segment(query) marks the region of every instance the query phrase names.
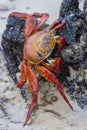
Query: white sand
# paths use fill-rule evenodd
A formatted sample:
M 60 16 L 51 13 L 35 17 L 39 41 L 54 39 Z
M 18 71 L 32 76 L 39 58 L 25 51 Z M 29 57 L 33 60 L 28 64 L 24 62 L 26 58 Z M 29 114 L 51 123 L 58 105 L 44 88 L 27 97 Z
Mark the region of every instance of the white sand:
M 58 92 L 55 87 L 54 87 L 48 83 L 40 83 L 42 86 L 40 90 L 39 99 L 38 104 L 42 104 L 41 97 L 42 97 L 45 90 L 49 90 L 47 97 L 46 96 L 47 100 L 51 98 L 53 94 L 58 97 L 58 101 L 55 102 L 51 104 L 49 104 L 45 106 L 39 106 L 39 107 L 32 116 L 31 121 L 32 123 L 24 128 L 22 127 L 28 108 L 25 102 L 25 101 L 21 95 L 19 89 L 15 87 L 15 85 L 9 75 L 5 65 L 5 61 L 1 52 L 0 52 L 0 107 L 1 105 L 6 109 L 7 115 L 3 112 L 1 108 L 0 111 L 0 130 L 46 130 L 87 130 L 87 111 L 86 109 L 82 110 L 80 109 L 76 103 L 76 102 L 71 101 L 72 106 L 73 106 L 75 111 L 72 112 L 65 102 L 64 101 Z M 59 14 L 58 11 L 60 9 L 60 5 L 62 0 L 53 0 L 55 1 L 49 0 L 16 0 L 12 2 L 7 0 L 2 0 L 4 1 L 0 1 L 0 5 L 6 6 L 11 10 L 4 12 L 6 11 L 0 12 L 0 17 L 6 17 L 6 19 L 0 20 L 0 38 L 1 40 L 1 35 L 5 27 L 7 18 L 9 13 L 15 11 L 26 12 L 30 13 L 37 12 L 47 12 L 50 14 L 50 18 L 48 22 L 50 23 L 57 19 Z M 52 110 L 61 115 L 59 116 L 50 112 L 45 112 L 46 108 L 48 110 Z M 82 10 L 82 4 L 83 6 L 82 0 L 80 0 L 81 2 L 80 7 Z M 9 99 L 5 101 L 3 101 L 1 100 L 2 99 Z M 29 102 L 30 104 L 31 94 L 30 96 Z M 27 10 L 26 7 L 31 9 L 29 9 Z

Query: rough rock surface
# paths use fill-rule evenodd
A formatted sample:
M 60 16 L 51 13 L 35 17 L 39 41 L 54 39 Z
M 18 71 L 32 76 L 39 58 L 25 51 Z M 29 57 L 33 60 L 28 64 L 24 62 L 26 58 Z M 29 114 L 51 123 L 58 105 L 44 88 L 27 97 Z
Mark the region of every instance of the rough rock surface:
M 66 20 L 66 24 L 64 28 L 57 33 L 60 34 L 64 36 L 67 41 L 67 45 L 65 49 L 62 51 L 62 55 L 64 62 L 68 67 L 69 68 L 70 76 L 66 76 L 66 83 L 70 88 L 70 94 L 72 98 L 77 100 L 77 102 L 81 108 L 84 108 L 84 106 L 87 106 L 87 1 L 85 1 L 84 6 L 84 12 L 80 11 L 79 7 L 79 3 L 78 0 L 65 0 L 62 2 L 60 14 L 60 19 L 64 19 Z M 72 73 L 75 73 L 73 76 Z
M 82 32 L 78 31 L 83 28 L 81 28 L 82 26 L 82 22 L 84 21 L 81 21 L 85 18 L 84 17 L 83 11 L 82 13 L 79 8 L 79 4 L 78 0 L 64 0 L 62 3 L 60 12 L 60 16 L 59 19 L 64 19 L 66 20 L 66 24 L 62 30 L 60 31 L 58 31 L 58 33 L 64 36 L 67 42 L 67 44 L 72 44 L 76 42 L 77 42 L 78 38 L 79 40 L 80 34 Z

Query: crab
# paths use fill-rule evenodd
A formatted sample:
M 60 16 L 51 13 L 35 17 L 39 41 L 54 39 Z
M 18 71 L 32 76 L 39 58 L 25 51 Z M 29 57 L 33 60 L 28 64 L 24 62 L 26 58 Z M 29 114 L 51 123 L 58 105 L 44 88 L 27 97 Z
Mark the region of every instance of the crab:
M 50 25 L 44 29 L 40 31 L 39 30 L 40 27 L 45 24 L 45 23 L 49 17 L 49 14 L 47 13 L 35 13 L 31 14 L 16 12 L 12 12 L 9 16 L 17 17 L 20 18 L 24 18 L 26 19 L 25 23 L 24 34 L 25 41 L 23 51 L 23 59 L 21 65 L 21 72 L 20 79 L 18 82 L 17 87 L 20 88 L 25 84 L 28 79 L 30 90 L 33 96 L 33 98 L 28 111 L 27 115 L 25 119 L 24 126 L 26 125 L 37 103 L 38 99 L 38 90 L 39 90 L 37 77 L 33 69 L 31 68 L 34 67 L 41 75 L 41 76 L 48 80 L 49 82 L 54 83 L 62 96 L 71 109 L 73 110 L 73 108 L 69 101 L 65 95 L 61 84 L 59 80 L 57 79 L 56 74 L 59 74 L 60 72 L 60 68 L 62 64 L 62 59 L 59 57 L 58 57 L 61 51 L 64 47 L 66 44 L 66 42 L 64 38 L 60 36 L 55 36 L 57 30 L 62 29 L 65 24 L 65 20 L 61 21 L 57 20 Z M 55 53 L 55 57 L 53 59 L 51 56 L 52 52 L 53 52 L 55 47 L 57 48 Z M 39 17 L 39 21 L 37 25 L 35 27 L 35 19 Z

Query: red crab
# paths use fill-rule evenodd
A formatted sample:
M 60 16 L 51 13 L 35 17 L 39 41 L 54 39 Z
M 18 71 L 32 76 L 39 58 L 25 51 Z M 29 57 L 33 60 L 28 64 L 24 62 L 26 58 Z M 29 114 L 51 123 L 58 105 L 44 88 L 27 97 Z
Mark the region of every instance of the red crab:
M 54 49 L 57 44 L 58 44 L 58 48 L 56 52 L 54 53 L 58 56 L 60 52 L 64 47 L 66 43 L 64 38 L 60 36 L 56 36 L 55 38 L 55 32 L 60 29 L 65 25 L 65 21 L 64 20 L 61 22 L 58 20 L 57 20 L 47 27 L 41 31 L 38 31 L 41 26 L 45 24 L 45 23 L 49 17 L 49 14 L 45 13 L 36 13 L 30 14 L 24 13 L 14 12 L 9 15 L 12 16 L 22 18 L 26 18 L 25 26 L 24 30 L 24 34 L 25 40 L 23 52 L 23 59 L 21 67 L 21 71 L 20 80 L 17 85 L 17 87 L 21 88 L 25 83 L 28 79 L 31 93 L 33 94 L 33 98 L 28 111 L 25 121 L 24 126 L 25 126 L 29 119 L 33 110 L 35 107 L 37 103 L 38 97 L 38 81 L 36 76 L 33 70 L 32 71 L 32 66 L 34 66 L 37 71 L 41 74 L 41 76 L 48 80 L 49 82 L 54 83 L 57 87 L 60 93 L 63 97 L 66 102 L 70 107 L 73 111 L 73 108 L 65 95 L 62 87 L 61 84 L 57 78 L 56 79 L 55 73 L 59 73 L 61 65 L 62 65 L 62 59 L 57 57 L 55 58 L 51 58 L 50 56 Z M 35 20 L 36 18 L 40 18 L 39 22 L 37 26 L 35 26 Z

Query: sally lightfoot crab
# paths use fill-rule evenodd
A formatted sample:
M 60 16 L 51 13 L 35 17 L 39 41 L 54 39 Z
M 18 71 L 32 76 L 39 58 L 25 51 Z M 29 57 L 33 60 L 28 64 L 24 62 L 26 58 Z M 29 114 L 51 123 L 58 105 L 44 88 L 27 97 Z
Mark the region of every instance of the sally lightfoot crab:
M 65 21 L 63 20 L 62 22 L 58 20 L 57 20 L 50 25 L 44 29 L 40 31 L 38 31 L 41 26 L 45 24 L 45 23 L 49 17 L 49 14 L 45 13 L 36 13 L 30 14 L 24 13 L 14 12 L 9 15 L 12 16 L 22 18 L 26 18 L 24 32 L 25 41 L 24 45 L 23 54 L 23 60 L 21 66 L 21 71 L 20 80 L 17 85 L 17 87 L 21 88 L 26 82 L 28 80 L 31 93 L 33 94 L 33 98 L 31 103 L 25 120 L 24 125 L 25 126 L 30 118 L 31 114 L 37 103 L 38 97 L 38 81 L 36 76 L 33 70 L 32 69 L 32 65 L 41 75 L 41 76 L 48 80 L 49 82 L 54 83 L 57 87 L 60 93 L 66 102 L 73 111 L 73 108 L 66 97 L 62 88 L 61 84 L 55 75 L 57 72 L 57 75 L 60 71 L 60 68 L 62 64 L 62 59 L 58 57 L 58 56 L 60 52 L 64 47 L 66 43 L 64 38 L 60 36 L 55 36 L 55 32 L 60 29 L 65 25 Z M 57 50 L 55 53 L 56 58 L 51 58 L 50 56 L 52 53 L 55 47 L 56 46 L 57 46 Z M 38 18 L 40 19 L 38 25 L 35 26 L 35 19 Z

